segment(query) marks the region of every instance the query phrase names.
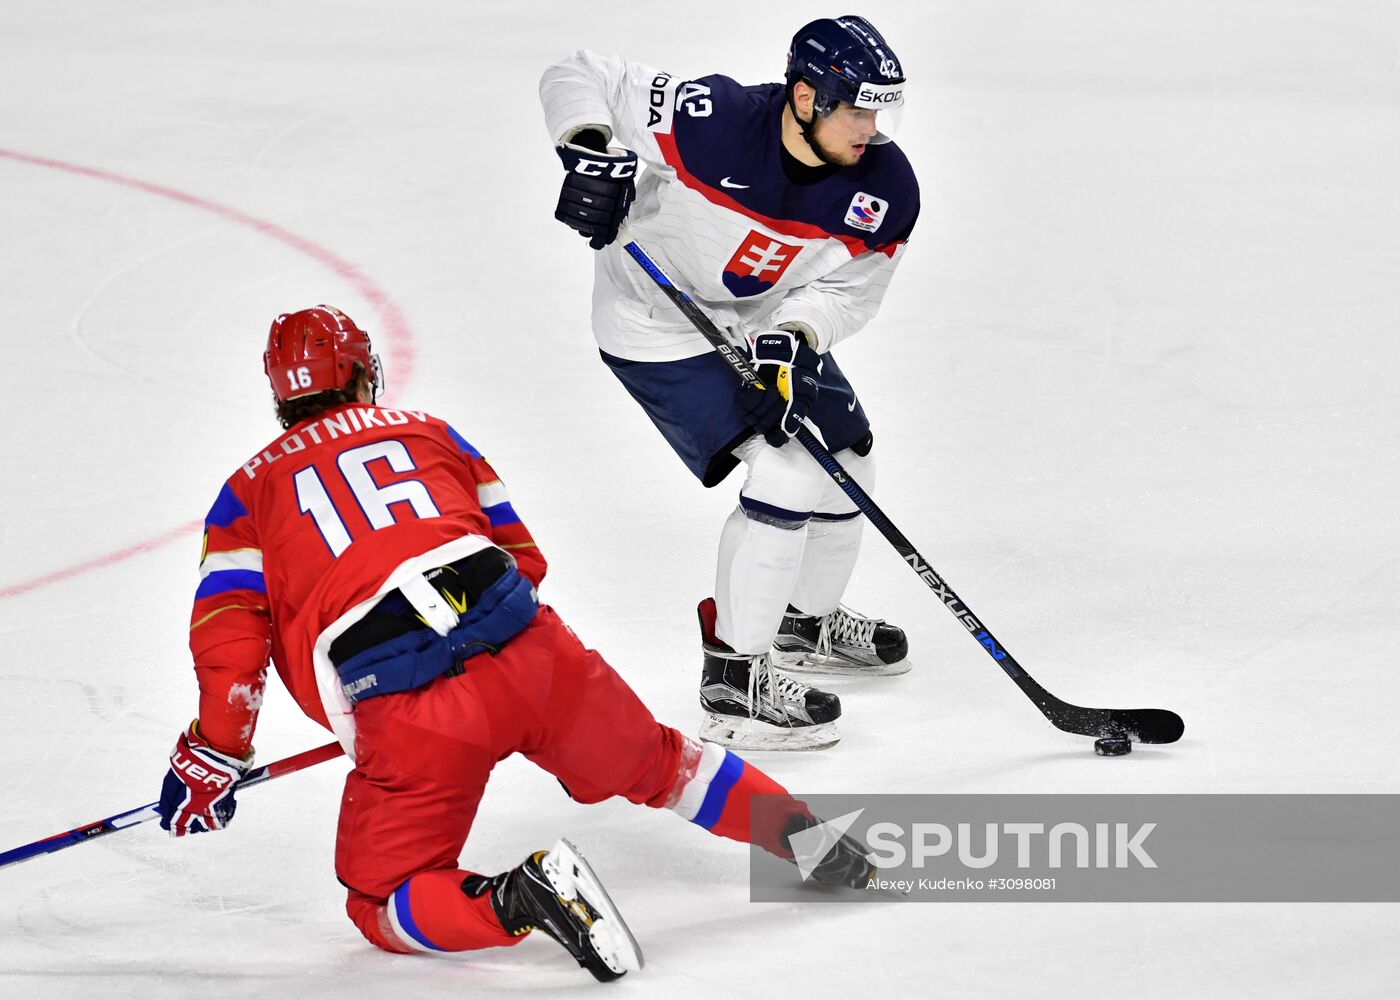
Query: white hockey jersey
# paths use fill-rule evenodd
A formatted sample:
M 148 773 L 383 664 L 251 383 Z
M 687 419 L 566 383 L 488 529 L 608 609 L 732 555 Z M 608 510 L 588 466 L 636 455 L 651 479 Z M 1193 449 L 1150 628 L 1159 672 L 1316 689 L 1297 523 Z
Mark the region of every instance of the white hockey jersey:
M 862 328 L 877 311 L 919 212 L 918 186 L 907 160 L 894 143 L 869 146 L 859 163 L 809 185 L 789 181 L 781 163 L 781 116 L 786 97 L 782 84 L 745 86 L 718 74 L 686 82 L 637 63 L 582 50 L 546 70 L 539 85 L 547 126 L 555 143 L 582 126 L 600 127 L 613 141 L 635 151 L 645 165 L 628 222 L 638 240 L 669 274 L 737 343 L 746 334 L 794 323 L 810 333 L 820 354 Z M 672 361 L 704 354 L 711 347 L 616 243 L 597 253 L 592 322 L 598 344 L 607 354 L 633 361 Z

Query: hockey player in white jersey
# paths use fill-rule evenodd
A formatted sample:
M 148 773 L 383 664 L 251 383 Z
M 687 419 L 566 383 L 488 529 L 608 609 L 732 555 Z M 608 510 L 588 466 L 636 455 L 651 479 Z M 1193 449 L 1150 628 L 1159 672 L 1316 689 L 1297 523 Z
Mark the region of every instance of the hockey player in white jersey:
M 785 82 L 746 87 L 720 74 L 688 80 L 628 60 L 581 51 L 545 70 L 540 87 L 547 127 L 567 172 L 555 217 L 583 234 L 597 252 L 592 324 L 602 357 L 693 473 L 707 487 L 716 485 L 742 462 L 748 467 L 737 505 L 721 531 L 714 598 L 701 602 L 703 736 L 732 747 L 812 750 L 836 743 L 840 701 L 774 668 L 842 675 L 894 674 L 908 670 L 903 630 L 840 605 L 860 546 L 861 520 L 855 507 L 803 448 L 785 446 L 804 420 L 867 491 L 874 482 L 873 436 L 861 405 L 830 351 L 875 316 L 919 213 L 918 187 L 907 159 L 889 138 L 903 103 L 904 71 L 895 53 L 867 20 L 849 16 L 808 23 L 791 40 Z M 767 388 L 740 390 L 727 364 L 615 243 L 623 219 L 646 248 L 752 359 Z

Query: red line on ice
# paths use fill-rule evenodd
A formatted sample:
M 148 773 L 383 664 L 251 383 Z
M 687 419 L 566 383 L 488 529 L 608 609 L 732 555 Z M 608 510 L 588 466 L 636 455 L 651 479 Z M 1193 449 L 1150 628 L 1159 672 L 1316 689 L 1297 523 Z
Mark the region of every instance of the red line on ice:
M 411 378 L 413 359 L 410 330 L 399 308 L 392 298 L 354 264 L 309 239 L 272 222 L 222 204 L 166 186 L 99 169 L 0 148 L 0 157 L 28 164 L 88 177 L 136 189 L 220 216 L 283 243 L 323 264 L 354 287 L 375 309 L 387 338 L 389 366 L 398 384 L 407 384 Z
M 203 526 L 202 520 L 196 520 L 182 525 L 165 533 L 108 554 L 20 583 L 0 589 L 0 599 L 15 597 L 51 583 L 77 576 L 92 570 L 104 567 L 164 546 L 170 542 L 196 534 Z
M 413 356 L 410 329 L 395 301 L 358 267 L 332 251 L 278 224 L 220 203 L 167 186 L 101 169 L 0 148 L 0 158 L 95 179 L 135 189 L 222 217 L 286 245 L 321 263 L 350 284 L 374 308 L 387 341 L 388 366 L 397 384 L 406 384 L 412 376 Z M 150 551 L 199 529 L 203 522 L 194 521 L 138 544 L 23 582 L 0 589 L 0 599 L 8 598 Z

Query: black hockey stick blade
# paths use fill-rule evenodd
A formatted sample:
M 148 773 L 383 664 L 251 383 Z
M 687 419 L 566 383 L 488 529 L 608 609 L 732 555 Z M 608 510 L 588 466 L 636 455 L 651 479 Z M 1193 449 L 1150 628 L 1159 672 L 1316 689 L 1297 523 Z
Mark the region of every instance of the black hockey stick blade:
M 974 635 L 989 654 L 1053 725 L 1063 731 L 1096 738 L 1116 737 L 1147 744 L 1163 744 L 1177 742 L 1184 732 L 1184 722 L 1176 712 L 1159 708 L 1123 709 L 1084 707 L 1066 702 L 1051 694 L 1042 686 L 984 629 Z M 960 600 L 948 589 L 945 593 L 961 608 Z
M 1179 715 L 1169 710 L 1152 708 L 1136 709 L 1108 709 L 1079 707 L 1052 698 L 1052 704 L 1040 706 L 1043 713 L 1058 728 L 1064 731 L 1097 738 L 1118 737 L 1145 744 L 1164 744 L 1176 742 L 1184 733 L 1184 722 Z

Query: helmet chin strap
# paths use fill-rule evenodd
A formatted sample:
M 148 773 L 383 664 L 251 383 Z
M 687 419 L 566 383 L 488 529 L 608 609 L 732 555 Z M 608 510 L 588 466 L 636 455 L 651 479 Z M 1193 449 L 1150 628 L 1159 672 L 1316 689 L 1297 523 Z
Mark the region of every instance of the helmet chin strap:
M 813 134 L 817 114 L 814 101 L 812 115 L 809 121 L 802 120 L 795 106 L 794 94 L 796 82 L 787 87 L 786 94 L 788 106 L 804 140 L 822 163 L 833 166 L 841 166 L 826 154 L 815 140 Z

